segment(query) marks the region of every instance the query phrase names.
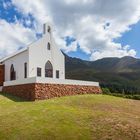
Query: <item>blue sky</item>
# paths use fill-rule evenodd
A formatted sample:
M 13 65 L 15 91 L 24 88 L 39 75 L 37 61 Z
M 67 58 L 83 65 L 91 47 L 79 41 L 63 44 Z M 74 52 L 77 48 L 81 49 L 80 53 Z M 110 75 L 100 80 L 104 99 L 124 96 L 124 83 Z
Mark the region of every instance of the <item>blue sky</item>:
M 70 1 L 68 0 L 64 0 L 56 2 L 49 0 L 42 0 L 42 2 L 36 0 L 34 3 L 27 0 L 0 0 L 0 30 L 1 34 L 0 38 L 0 55 L 5 56 L 29 44 L 33 41 L 41 36 L 42 29 L 42 24 L 48 21 L 53 23 L 56 31 L 55 35 L 56 41 L 62 50 L 69 55 L 73 57 L 76 57 L 87 60 L 95 60 L 100 59 L 104 57 L 122 57 L 127 55 L 135 57 L 140 57 L 140 43 L 139 39 L 140 33 L 140 24 L 139 20 L 140 16 L 137 11 L 140 11 L 140 7 L 137 6 L 139 0 L 134 0 L 131 4 L 129 0 L 124 0 L 124 4 L 119 0 L 116 4 L 116 0 L 110 0 L 110 1 L 105 8 L 103 1 L 99 0 L 95 0 L 94 3 L 89 2 L 82 0 L 80 5 L 77 0 Z M 129 10 L 128 11 L 124 10 L 126 5 Z M 135 10 L 132 13 L 132 9 L 137 9 Z M 97 11 L 96 7 L 99 6 Z
M 132 26 L 131 28 L 133 28 L 131 30 L 123 34 L 121 38 L 116 39 L 116 42 L 119 42 L 123 45 L 127 45 L 128 43 L 131 47 L 132 48 L 136 50 L 137 52 L 136 58 L 137 56 L 139 59 L 140 55 L 140 22 L 136 23 L 138 24 Z
M 16 19 L 17 20 L 21 20 L 26 21 L 24 20 L 30 19 L 32 22 L 34 19 L 31 14 L 28 14 L 28 16 L 23 15 L 21 12 L 19 12 L 15 6 L 11 4 L 11 0 L 2 0 L 4 1 L 0 3 L 0 17 L 1 19 L 5 19 L 6 21 L 10 23 L 14 23 Z M 9 7 L 8 4 L 6 8 L 4 6 L 4 2 L 7 3 L 9 3 Z M 33 26 L 28 26 L 25 22 L 24 25 L 26 27 L 30 27 L 30 28 Z
M 116 39 L 115 42 L 120 43 L 125 46 L 126 45 L 130 45 L 131 48 L 136 50 L 137 52 L 137 53 L 136 57 L 139 58 L 140 58 L 140 22 L 139 22 L 136 24 L 131 26 L 131 30 L 126 32 L 122 34 L 122 36 Z M 79 57 L 86 60 L 90 60 L 89 59 L 90 56 L 84 53 L 78 48 L 78 51 L 76 52 L 72 52 L 68 53 L 70 56 L 75 57 Z
M 131 30 L 126 32 L 122 34 L 122 36 L 116 39 L 115 42 L 121 43 L 123 45 L 130 45 L 130 48 L 135 49 L 137 53 L 136 57 L 139 58 L 140 58 L 140 22 L 138 22 L 138 23 L 132 26 L 131 25 Z M 86 60 L 89 60 L 89 55 L 87 55 L 84 53 L 83 53 L 79 48 L 77 52 L 73 52 L 67 53 L 71 56 L 74 57 L 79 57 Z

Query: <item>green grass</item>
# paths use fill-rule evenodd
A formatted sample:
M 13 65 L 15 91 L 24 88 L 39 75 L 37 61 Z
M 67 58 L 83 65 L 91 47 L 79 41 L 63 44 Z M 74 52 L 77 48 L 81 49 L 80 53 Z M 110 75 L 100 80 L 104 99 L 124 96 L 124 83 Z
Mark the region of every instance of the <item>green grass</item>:
M 0 140 L 36 140 L 51 140 L 55 139 L 70 140 L 136 140 L 140 139 L 140 101 L 125 99 L 106 95 L 85 95 L 65 97 L 41 101 L 31 102 L 22 101 L 15 97 L 7 96 L 0 95 Z

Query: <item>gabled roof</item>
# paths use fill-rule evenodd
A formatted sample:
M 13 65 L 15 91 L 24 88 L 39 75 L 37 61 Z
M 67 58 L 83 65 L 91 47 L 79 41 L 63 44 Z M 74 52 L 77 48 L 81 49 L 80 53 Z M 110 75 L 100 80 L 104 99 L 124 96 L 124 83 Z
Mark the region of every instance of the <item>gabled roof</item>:
M 41 39 L 42 38 L 38 39 L 28 45 L 26 45 L 28 46 L 24 48 L 19 50 L 16 52 L 8 56 L 1 59 L 0 58 L 0 63 L 1 63 L 7 60 L 8 59 L 9 59 L 17 55 L 26 51 L 27 51 L 30 46 L 31 45 Z
M 1 59 L 0 58 L 0 63 L 1 63 L 7 60 L 8 59 L 9 59 L 17 55 L 26 51 L 27 51 L 28 48 L 24 48 L 22 49 L 21 49 L 18 51 L 8 56 Z
M 29 46 L 42 38 L 44 37 L 42 37 L 36 40 L 30 44 L 29 43 L 28 47 L 22 49 L 8 56 L 1 59 L 0 58 L 0 63 L 1 63 L 7 60 L 8 59 L 9 59 L 17 55 L 26 51 L 27 51 Z M 51 23 L 46 23 L 43 25 L 47 26 L 48 26 L 48 25 L 52 27 Z

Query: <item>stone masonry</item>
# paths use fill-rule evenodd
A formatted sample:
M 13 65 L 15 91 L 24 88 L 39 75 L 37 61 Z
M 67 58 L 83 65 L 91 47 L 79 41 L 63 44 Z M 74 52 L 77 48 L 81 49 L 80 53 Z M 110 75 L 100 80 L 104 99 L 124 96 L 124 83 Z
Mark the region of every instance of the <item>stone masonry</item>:
M 102 92 L 100 88 L 100 87 L 89 86 L 71 85 L 53 84 L 47 84 L 35 83 L 33 84 L 29 84 L 13 86 L 3 87 L 3 92 L 6 93 L 12 94 L 14 95 L 30 101 L 40 100 L 53 98 L 56 97 L 66 96 L 82 94 L 101 94 Z
M 13 94 L 11 95 L 17 96 L 29 101 L 34 101 L 35 99 L 35 84 L 26 84 L 22 85 L 10 86 L 3 87 L 3 91 L 2 89 L 3 93 Z

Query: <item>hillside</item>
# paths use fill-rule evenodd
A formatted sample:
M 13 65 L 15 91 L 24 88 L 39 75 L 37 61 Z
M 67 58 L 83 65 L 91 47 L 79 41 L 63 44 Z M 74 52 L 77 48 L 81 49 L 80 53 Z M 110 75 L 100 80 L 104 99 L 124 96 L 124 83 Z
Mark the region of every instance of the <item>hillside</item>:
M 66 55 L 65 54 L 66 64 L 66 78 L 71 79 L 85 80 L 92 81 L 99 81 L 101 85 L 101 86 L 111 88 L 109 89 L 113 92 L 123 92 L 125 91 L 127 93 L 139 94 L 140 92 L 140 59 L 138 59 L 131 57 L 127 56 L 122 58 L 105 58 L 95 61 L 86 61 L 79 59 L 70 57 Z
M 49 139 L 58 140 L 66 139 L 69 140 L 75 140 L 79 139 L 90 140 L 98 140 L 100 139 L 105 140 L 109 139 L 114 140 L 118 139 L 125 140 L 136 140 L 140 139 L 140 102 L 138 101 L 131 100 L 109 96 L 103 95 L 84 95 L 64 97 L 41 101 L 31 102 L 25 102 L 16 98 L 11 96 L 5 97 L 0 94 L 0 140 L 17 140 L 21 139 L 24 140 L 33 140 L 31 139 L 40 140 L 51 140 Z

